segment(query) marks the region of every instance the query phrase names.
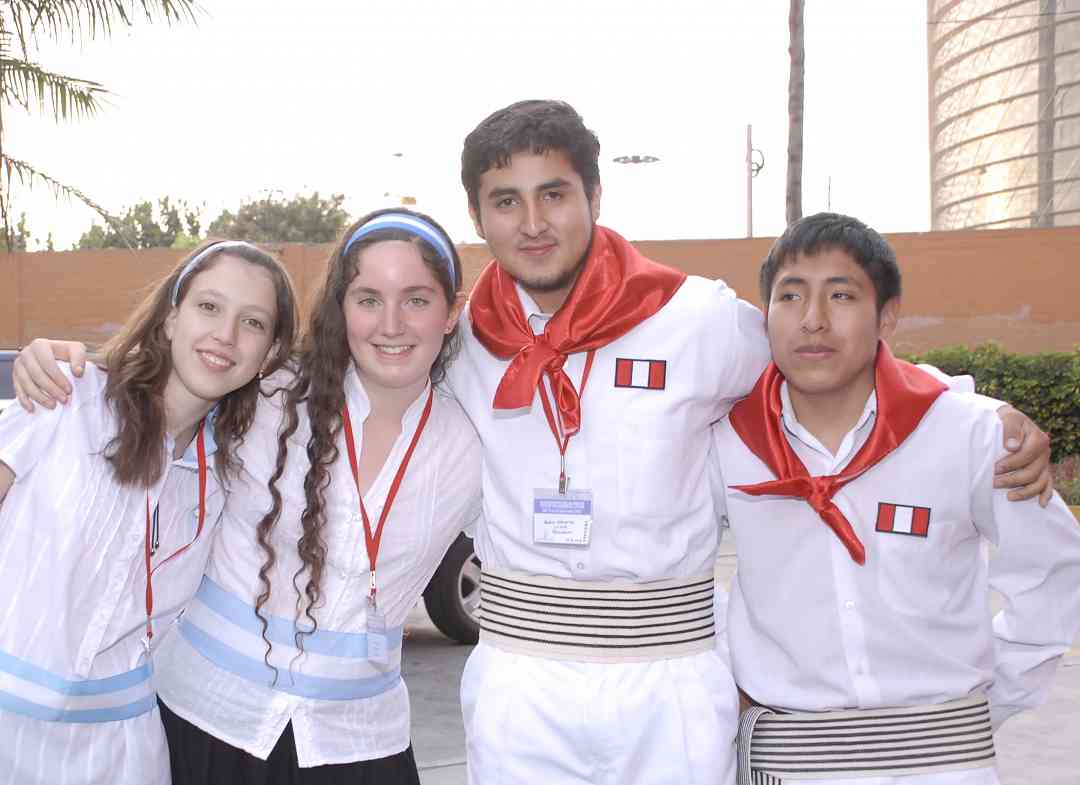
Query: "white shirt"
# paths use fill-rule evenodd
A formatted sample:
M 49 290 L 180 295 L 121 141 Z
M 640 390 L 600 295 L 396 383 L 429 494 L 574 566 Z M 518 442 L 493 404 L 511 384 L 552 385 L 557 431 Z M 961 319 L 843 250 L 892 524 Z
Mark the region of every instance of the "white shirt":
M 158 663 L 159 693 L 171 710 L 228 743 L 265 760 L 290 720 L 293 728 L 299 764 L 304 767 L 381 758 L 403 751 L 409 745 L 409 706 L 407 688 L 399 679 L 390 690 L 372 697 L 344 700 L 326 700 L 299 696 L 253 682 L 222 669 L 200 655 L 181 634 L 173 634 L 162 647 Z M 385 524 L 377 565 L 379 607 L 390 627 L 398 627 L 419 598 L 451 542 L 479 512 L 480 454 L 477 436 L 456 402 L 436 389 L 432 411 Z M 283 421 L 283 393 L 263 400 L 239 453 L 245 464 L 240 478 L 232 484 L 221 531 L 207 571 L 208 578 L 252 608 L 263 589 L 258 576 L 265 555 L 256 544 L 255 527 L 272 505 L 268 485 L 276 465 L 278 429 Z M 327 551 L 321 604 L 314 612 L 320 632 L 360 633 L 366 629 L 369 583 L 369 567 L 357 492 L 341 433 L 326 495 L 324 539 Z M 295 546 L 301 533 L 300 516 L 306 506 L 302 483 L 309 467 L 305 449 L 311 432 L 306 410 L 301 407 L 299 429 L 290 440 L 285 472 L 277 484 L 284 505 L 272 538 L 278 561 L 269 574 L 273 589 L 262 614 L 294 620 L 297 600 L 292 578 L 302 565 Z M 376 480 L 363 498 L 373 528 L 377 523 L 393 479 L 414 434 L 428 394 L 427 388 L 403 415 L 402 430 Z M 371 405 L 355 371 L 350 368 L 344 384 L 359 455 L 363 424 Z M 271 390 L 288 381 L 281 373 L 265 382 Z M 297 579 L 302 589 L 307 577 Z
M 750 390 L 769 359 L 761 311 L 741 300 L 722 282 L 690 276 L 661 310 L 597 352 L 581 401 L 581 431 L 569 443 L 566 458 L 571 489 L 591 489 L 593 496 L 593 526 L 588 548 L 533 543 L 533 489 L 556 489 L 559 475 L 559 454 L 537 393 L 530 409 L 495 411 L 492 407 L 495 391 L 510 361 L 492 356 L 472 334 L 465 311 L 463 351 L 449 369 L 448 382 L 480 434 L 484 446 L 482 523 L 476 533 L 476 550 L 485 566 L 580 580 L 627 578 L 641 581 L 690 576 L 712 569 L 718 540 L 718 521 L 705 470 L 710 449 L 709 426 Z M 615 386 L 618 359 L 638 361 L 636 373 L 647 370 L 649 361 L 666 363 L 663 390 Z M 519 286 L 517 291 L 532 329 L 539 335 L 549 318 Z M 563 368 L 580 393 L 586 354 L 570 354 Z
M 591 538 L 587 548 L 533 543 L 533 489 L 557 489 L 560 464 L 558 450 L 537 392 L 529 409 L 493 411 L 493 397 L 509 361 L 493 357 L 466 328 L 463 350 L 449 372 L 448 382 L 479 431 L 484 448 L 483 487 L 484 514 L 476 532 L 476 549 L 485 567 L 582 580 L 686 578 L 713 570 L 718 540 L 718 518 L 709 486 L 710 425 L 748 392 L 769 360 L 761 311 L 737 299 L 725 283 L 690 276 L 664 307 L 623 336 L 596 351 L 586 386 L 581 392 L 586 353 L 570 354 L 563 368 L 581 395 L 581 430 L 570 441 L 566 456 L 570 490 L 590 489 L 593 500 Z M 727 664 L 713 650 L 669 660 L 614 664 L 552 660 L 508 653 L 481 643 L 470 657 L 461 685 L 469 748 L 470 781 L 564 782 L 668 782 L 699 775 L 703 782 L 729 782 L 734 776 L 734 751 L 721 740 L 733 737 L 737 723 L 735 690 Z M 518 295 L 534 333 L 541 334 L 549 316 L 518 286 Z M 670 751 L 686 747 L 687 756 L 672 764 Z
M 5 698 L 30 696 L 50 684 L 104 679 L 145 667 L 146 594 L 145 541 L 147 500 L 159 509 L 159 545 L 152 563 L 157 565 L 194 538 L 197 526 L 198 485 L 194 442 L 182 459 L 172 462 L 150 491 L 119 485 L 101 451 L 116 433 L 116 421 L 104 398 L 106 373 L 89 363 L 82 379 L 71 378 L 73 391 L 70 404 L 28 415 L 19 406 L 8 407 L 0 417 L 0 458 L 17 476 L 0 509 L 0 669 L 0 783 L 168 783 L 168 754 L 156 708 L 122 721 L 83 723 L 45 721 L 2 709 Z M 153 578 L 155 647 L 199 584 L 224 498 L 210 460 L 207 485 L 207 505 L 203 533 L 191 548 L 156 571 Z M 71 700 L 68 710 L 82 711 L 108 705 L 91 697 Z M 207 452 L 213 453 L 212 429 L 207 428 Z M 172 454 L 173 442 L 167 438 L 164 455 Z
M 920 705 L 958 699 L 982 688 L 988 692 L 995 729 L 1007 716 L 1043 701 L 1056 664 L 1080 628 L 1080 530 L 1059 496 L 1044 510 L 1035 500 L 1013 503 L 992 486 L 994 461 L 1003 455 L 1001 422 L 985 403 L 947 391 L 936 401 L 913 434 L 895 451 L 832 497 L 867 549 L 866 564 L 857 565 L 834 534 L 804 500 L 770 496 L 753 497 L 732 487 L 774 479 L 767 467 L 744 446 L 727 419 L 716 428 L 716 449 L 728 487 L 728 515 L 740 555 L 728 615 L 729 641 L 737 683 L 762 704 L 799 711 Z M 812 476 L 835 474 L 845 466 L 872 432 L 877 406 L 873 393 L 857 423 L 834 455 L 797 421 L 784 384 L 782 391 L 784 433 Z M 900 533 L 914 514 L 910 508 L 929 508 L 926 537 Z M 1003 595 L 1006 607 L 990 621 L 989 588 Z M 888 518 L 892 509 L 894 531 L 877 531 Z M 987 542 L 998 547 L 987 568 Z

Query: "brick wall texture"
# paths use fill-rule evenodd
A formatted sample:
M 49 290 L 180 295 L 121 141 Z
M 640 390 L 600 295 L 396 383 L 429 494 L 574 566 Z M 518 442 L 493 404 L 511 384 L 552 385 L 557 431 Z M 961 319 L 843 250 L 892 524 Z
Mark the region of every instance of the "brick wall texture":
M 904 276 L 903 316 L 893 347 L 901 351 L 918 351 L 950 344 L 976 345 L 992 340 L 1015 352 L 1067 351 L 1080 344 L 1080 228 L 940 232 L 888 235 L 899 257 Z M 111 335 L 153 282 L 167 273 L 183 254 L 172 249 L 112 250 L 0 254 L 0 347 L 18 346 L 37 336 L 72 338 L 95 344 Z M 772 239 L 641 241 L 637 245 L 649 257 L 695 274 L 726 280 L 741 296 L 758 304 L 757 271 L 772 241 Z M 318 284 L 330 246 L 290 244 L 266 247 L 285 262 L 305 302 Z M 466 272 L 466 287 L 470 287 L 490 257 L 484 245 L 460 246 Z

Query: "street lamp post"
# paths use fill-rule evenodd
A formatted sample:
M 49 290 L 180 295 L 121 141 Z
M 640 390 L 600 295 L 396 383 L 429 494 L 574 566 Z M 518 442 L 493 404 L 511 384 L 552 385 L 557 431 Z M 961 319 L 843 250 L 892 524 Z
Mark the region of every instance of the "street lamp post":
M 764 158 L 763 153 L 752 146 L 752 126 L 748 123 L 746 141 L 746 161 L 747 170 L 746 177 L 747 199 L 747 238 L 751 238 L 753 234 L 753 220 L 752 201 L 753 197 L 752 182 L 764 165 Z

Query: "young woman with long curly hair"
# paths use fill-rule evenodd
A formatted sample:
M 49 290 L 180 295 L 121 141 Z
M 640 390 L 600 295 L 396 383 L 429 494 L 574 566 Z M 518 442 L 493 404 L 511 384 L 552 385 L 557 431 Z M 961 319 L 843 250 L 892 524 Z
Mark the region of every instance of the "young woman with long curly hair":
M 0 782 L 86 785 L 169 783 L 170 773 L 165 737 L 150 678 L 158 646 L 182 607 L 197 591 L 230 480 L 238 473 L 238 446 L 255 414 L 260 371 L 275 371 L 291 349 L 297 314 L 292 287 L 284 268 L 272 257 L 245 242 L 221 242 L 199 248 L 164 278 L 78 379 L 69 374 L 70 404 L 32 417 L 15 405 L 0 415 L 0 583 L 4 589 L 0 607 Z
M 408 693 L 400 675 L 402 626 L 451 542 L 479 512 L 479 442 L 474 430 L 455 400 L 437 386 L 454 351 L 458 316 L 463 305 L 461 262 L 446 232 L 426 215 L 399 209 L 372 213 L 348 228 L 329 260 L 325 283 L 316 297 L 294 366 L 263 381 L 267 391 L 240 453 L 244 468 L 228 499 L 225 520 L 202 585 L 160 657 L 158 683 L 172 754 L 174 783 L 266 784 L 271 783 L 419 783 L 410 741 Z

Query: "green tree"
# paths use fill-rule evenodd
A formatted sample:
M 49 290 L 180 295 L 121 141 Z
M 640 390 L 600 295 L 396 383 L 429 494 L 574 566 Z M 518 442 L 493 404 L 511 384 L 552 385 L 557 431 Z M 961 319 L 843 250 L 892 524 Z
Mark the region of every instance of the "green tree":
M 183 200 L 173 201 L 166 195 L 157 201 L 157 208 L 148 200 L 143 200 L 128 208 L 122 215 L 115 217 L 104 226 L 94 223 L 80 238 L 74 246 L 76 250 L 117 247 L 141 248 L 164 247 L 190 247 L 196 243 L 201 231 L 201 210 L 190 206 Z
M 139 14 L 151 22 L 161 19 L 169 23 L 193 18 L 197 0 L 1 0 L 0 5 L 0 226 L 6 248 L 15 246 L 16 227 L 12 227 L 12 203 L 11 188 L 14 177 L 22 186 L 45 185 L 56 195 L 77 198 L 109 220 L 107 212 L 75 186 L 63 182 L 16 155 L 8 148 L 3 116 L 13 110 L 51 115 L 55 122 L 81 119 L 96 114 L 107 91 L 97 82 L 51 71 L 33 59 L 41 40 L 76 43 L 111 34 L 114 24 L 130 28 Z
M 23 252 L 27 250 L 30 239 L 30 232 L 28 227 L 26 214 L 22 213 L 17 224 L 11 231 L 0 237 L 0 251 Z
M 341 208 L 345 196 L 337 193 L 323 199 L 318 191 L 306 196 L 299 194 L 288 200 L 270 194 L 262 199 L 245 202 L 234 213 L 226 209 L 209 225 L 209 236 L 230 239 L 241 239 L 257 242 L 296 242 L 321 243 L 334 241 L 349 220 L 349 215 Z

